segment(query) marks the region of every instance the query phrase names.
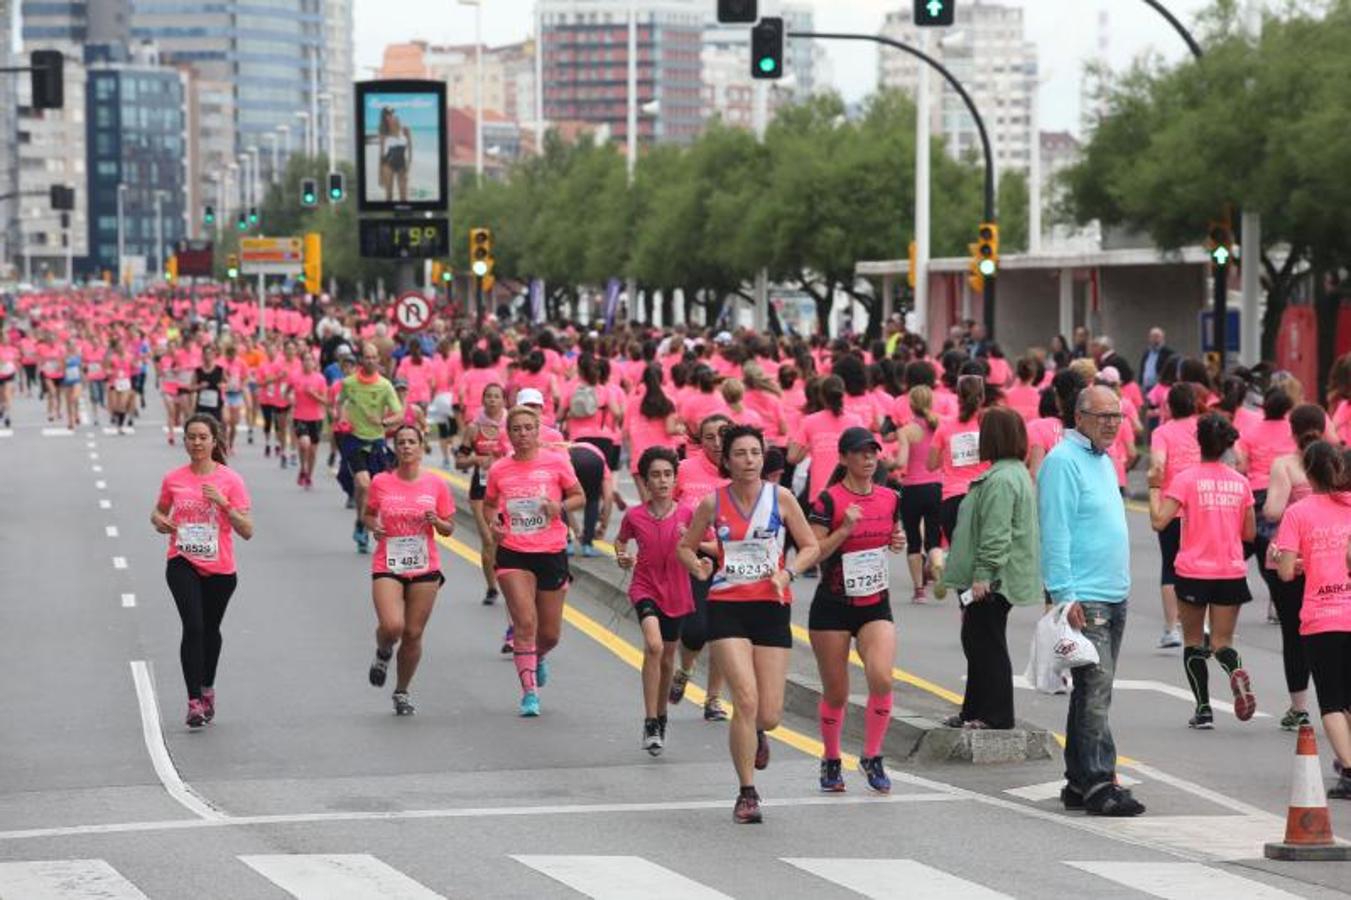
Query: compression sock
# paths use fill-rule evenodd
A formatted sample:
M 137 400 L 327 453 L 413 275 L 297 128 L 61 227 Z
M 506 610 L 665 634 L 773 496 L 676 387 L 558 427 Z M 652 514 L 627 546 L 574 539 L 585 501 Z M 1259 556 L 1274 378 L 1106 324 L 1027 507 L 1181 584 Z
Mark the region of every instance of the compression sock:
M 1219 649 L 1214 652 L 1215 657 L 1226 674 L 1232 676 L 1235 670 L 1242 668 L 1242 662 L 1240 656 L 1236 650 L 1232 646 Z
M 869 695 L 867 703 L 867 716 L 865 722 L 865 731 L 864 754 L 867 758 L 881 755 L 883 742 L 890 722 L 893 699 L 889 692 L 881 695 Z
M 1189 646 L 1184 648 L 1183 655 L 1184 669 L 1196 701 L 1197 710 L 1209 706 L 1207 654 L 1203 646 Z
M 845 707 L 832 708 L 823 700 L 818 703 L 818 711 L 822 741 L 824 746 L 824 758 L 833 760 L 841 758 L 841 740 L 845 716 Z
M 526 644 L 518 638 L 514 641 L 513 650 L 514 661 L 523 693 L 537 692 L 536 676 L 537 656 L 534 644 Z

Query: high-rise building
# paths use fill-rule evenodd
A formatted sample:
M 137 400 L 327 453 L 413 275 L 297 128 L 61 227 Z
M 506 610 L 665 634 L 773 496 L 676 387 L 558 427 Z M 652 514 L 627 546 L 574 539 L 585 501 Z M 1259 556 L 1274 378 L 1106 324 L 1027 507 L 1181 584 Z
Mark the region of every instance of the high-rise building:
M 179 70 L 161 65 L 153 45 L 137 45 L 129 55 L 124 45 L 90 45 L 86 50 L 87 72 L 88 221 L 89 268 L 92 274 L 136 272 L 156 274 L 176 242 L 185 238 L 189 152 L 186 127 L 187 75 Z M 119 206 L 122 244 L 119 258 Z
M 570 120 L 604 125 L 612 138 L 627 140 L 629 0 L 538 0 L 542 24 L 543 54 L 544 116 L 547 121 Z M 640 142 L 689 143 L 700 133 L 703 123 L 702 45 L 709 4 L 696 0 L 636 0 L 638 133 Z
M 945 65 L 967 90 L 985 122 L 990 137 L 996 171 L 1028 171 L 1037 145 L 1034 134 L 1033 104 L 1038 85 L 1038 58 L 1035 44 L 1024 37 L 1022 8 L 979 0 L 958 4 L 956 26 L 951 29 L 929 29 L 929 53 Z M 949 153 L 958 158 L 982 151 L 977 128 L 959 95 L 936 72 L 931 76 L 933 133 L 945 137 Z M 910 56 L 884 48 L 879 54 L 879 85 L 884 88 L 900 88 L 914 96 L 918 87 L 919 61 Z M 921 41 L 910 8 L 887 14 L 881 34 L 914 46 Z
M 477 50 L 474 45 L 432 45 L 422 41 L 386 45 L 379 77 L 390 79 L 425 79 L 443 81 L 447 84 L 447 105 L 451 108 L 475 109 L 476 105 Z M 534 122 L 535 88 L 534 41 L 528 41 L 499 47 L 482 47 L 484 109 L 517 123 Z
M 17 101 L 16 78 L 0 76 L 0 195 L 7 199 L 0 199 L 0 278 L 8 277 L 12 272 L 13 254 L 19 245 L 18 216 L 19 197 L 13 196 L 18 192 L 17 117 Z M 17 0 L 0 0 L 0 67 L 16 67 L 18 58 L 14 51 L 15 34 L 14 25 L 17 19 Z
M 332 98 L 326 112 L 325 134 L 331 127 L 334 137 L 334 147 L 336 160 L 354 160 L 354 103 L 355 57 L 353 15 L 354 0 L 324 0 L 324 38 L 322 52 L 324 64 L 322 89 Z
M 720 25 L 714 18 L 710 7 L 702 44 L 703 118 L 707 120 L 716 116 L 730 126 L 754 128 L 754 95 L 756 82 L 750 75 L 749 25 Z M 818 67 L 824 64 L 824 49 L 817 41 L 790 39 L 785 44 L 784 79 L 764 82 L 768 92 L 766 98 L 767 120 L 772 120 L 777 109 L 814 93 L 819 83 Z M 784 4 L 780 10 L 787 31 L 812 31 L 814 19 L 811 7 L 800 4 Z

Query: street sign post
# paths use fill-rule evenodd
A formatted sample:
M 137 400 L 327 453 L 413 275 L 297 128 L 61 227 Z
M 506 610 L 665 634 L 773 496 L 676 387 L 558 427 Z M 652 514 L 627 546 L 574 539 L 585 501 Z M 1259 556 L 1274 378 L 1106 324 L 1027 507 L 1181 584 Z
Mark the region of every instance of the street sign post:
M 432 311 L 431 302 L 421 294 L 412 292 L 400 295 L 395 304 L 395 317 L 400 329 L 410 331 L 421 331 L 430 325 L 432 317 Z
M 273 238 L 269 237 L 245 237 L 240 240 L 240 259 L 242 272 L 247 275 L 277 275 L 294 276 L 302 273 L 304 264 L 303 241 L 300 237 Z

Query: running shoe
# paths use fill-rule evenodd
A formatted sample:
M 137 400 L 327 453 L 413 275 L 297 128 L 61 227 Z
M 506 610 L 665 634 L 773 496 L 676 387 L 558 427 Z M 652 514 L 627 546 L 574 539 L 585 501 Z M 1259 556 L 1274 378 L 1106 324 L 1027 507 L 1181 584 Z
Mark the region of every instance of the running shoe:
M 763 770 L 767 768 L 770 760 L 770 748 L 766 733 L 762 730 L 757 730 L 757 745 L 755 753 L 754 765 L 757 770 Z
M 1156 645 L 1158 649 L 1178 648 L 1182 646 L 1182 639 L 1180 626 L 1176 626 L 1163 632 Z
M 1244 668 L 1236 668 L 1229 679 L 1234 698 L 1234 707 L 1236 718 L 1240 721 L 1247 721 L 1251 719 L 1257 710 L 1257 701 L 1251 687 L 1250 677 Z
M 1065 810 L 1070 811 L 1083 810 L 1085 803 L 1082 793 L 1073 787 L 1067 785 L 1060 791 L 1060 800 Z
M 540 701 L 537 693 L 532 691 L 524 694 L 521 699 L 519 708 L 521 717 L 538 717 L 540 714 Z
M 940 555 L 937 559 L 931 558 L 930 567 L 930 575 L 933 585 L 933 591 L 935 599 L 942 600 L 946 597 L 947 591 L 947 587 L 943 582 L 943 578 L 945 567 L 945 562 Z
M 497 588 L 489 588 L 485 594 L 482 601 L 482 605 L 487 606 L 493 606 L 500 593 Z
M 345 509 L 351 510 L 355 509 L 355 500 L 353 496 L 349 494 L 346 498 L 345 505 Z
M 1213 730 L 1213 713 L 1210 707 L 1206 706 L 1198 709 L 1188 723 L 1189 727 L 1196 730 Z
M 1301 726 L 1311 724 L 1311 720 L 1307 711 L 1290 708 L 1281 719 L 1279 724 L 1281 729 L 1285 731 L 1297 731 Z
M 1109 817 L 1132 817 L 1145 813 L 1145 806 L 1133 798 L 1130 791 L 1113 784 L 1102 789 L 1085 800 L 1085 809 L 1088 814 Z
M 537 659 L 536 678 L 537 687 L 541 687 L 546 686 L 549 680 L 549 667 L 546 659 L 541 657 Z
M 666 714 L 663 714 L 657 717 L 659 732 L 663 742 L 663 746 L 667 734 L 668 718 Z
M 819 777 L 820 791 L 828 793 L 843 793 L 846 788 L 842 773 L 842 763 L 840 759 L 822 759 L 820 765 L 820 773 Z
M 264 446 L 264 450 L 265 458 L 271 458 L 271 446 L 265 443 Z M 252 443 L 252 436 L 249 437 L 249 443 Z
M 247 444 L 252 445 L 254 444 L 254 439 L 251 428 L 247 436 Z
M 924 604 L 927 600 L 927 590 L 923 587 L 917 587 L 912 594 L 912 604 Z
M 1351 777 L 1343 774 L 1334 786 L 1328 790 L 1327 795 L 1328 799 L 1351 800 Z
M 598 556 L 599 554 L 593 545 L 589 544 L 583 544 L 581 550 L 581 556 L 588 558 L 593 558 Z
M 738 797 L 734 807 L 734 819 L 737 824 L 761 824 L 763 819 L 759 804 L 759 795 L 753 788 L 747 791 L 743 791 Z
M 672 705 L 678 704 L 683 700 L 688 682 L 690 674 L 682 669 L 677 668 L 673 676 L 671 684 L 668 693 L 668 703 Z
M 213 688 L 202 688 L 202 699 L 205 721 L 209 723 L 214 720 L 215 712 L 215 693 Z
M 716 697 L 711 697 L 705 702 L 703 713 L 704 720 L 708 722 L 720 722 L 727 721 L 729 717 L 720 700 Z
M 301 472 L 297 474 L 296 482 L 298 486 L 305 487 L 305 474 Z
M 381 687 L 385 684 L 389 663 L 393 654 L 393 649 L 381 650 L 377 648 L 374 658 L 370 666 L 368 675 L 370 684 L 375 687 Z
M 514 626 L 508 626 L 503 637 L 503 642 L 500 649 L 500 654 L 507 655 L 514 653 Z
M 284 470 L 288 467 L 288 461 L 285 453 L 278 447 L 277 455 L 279 462 L 279 467 Z
M 650 755 L 655 757 L 661 755 L 663 748 L 663 743 L 659 721 L 654 718 L 647 718 L 644 723 L 642 746 Z
M 206 723 L 205 708 L 201 699 L 189 699 L 186 720 L 186 725 L 191 728 L 198 728 L 203 727 Z
M 365 554 L 369 552 L 369 532 L 364 526 L 360 526 L 355 536 L 357 552 L 360 554 Z
M 865 774 L 870 789 L 880 794 L 889 794 L 891 790 L 891 781 L 884 768 L 882 755 L 873 757 L 861 757 L 859 763 L 859 768 Z
M 575 556 L 575 546 L 570 536 L 565 547 L 567 557 L 571 557 Z
M 410 699 L 408 691 L 396 691 L 392 694 L 392 698 L 395 714 L 399 716 L 410 716 L 415 714 L 415 708 Z

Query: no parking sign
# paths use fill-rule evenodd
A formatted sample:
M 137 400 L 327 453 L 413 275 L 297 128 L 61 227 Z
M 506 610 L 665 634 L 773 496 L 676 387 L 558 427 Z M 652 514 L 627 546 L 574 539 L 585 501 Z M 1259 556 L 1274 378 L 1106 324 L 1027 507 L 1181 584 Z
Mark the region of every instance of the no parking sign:
M 421 331 L 430 324 L 432 317 L 431 302 L 420 294 L 411 292 L 401 295 L 397 300 L 395 306 L 395 317 L 401 329 L 412 331 Z

